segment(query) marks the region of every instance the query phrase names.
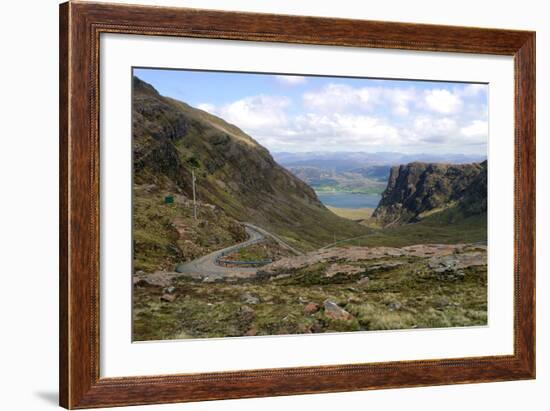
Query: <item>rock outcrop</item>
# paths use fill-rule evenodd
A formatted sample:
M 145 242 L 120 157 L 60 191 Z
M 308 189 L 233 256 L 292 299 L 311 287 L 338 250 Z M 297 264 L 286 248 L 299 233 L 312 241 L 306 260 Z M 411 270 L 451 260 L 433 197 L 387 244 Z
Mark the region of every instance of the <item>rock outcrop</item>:
M 386 225 L 400 224 L 414 222 L 436 213 L 452 209 L 465 216 L 486 212 L 487 206 L 487 161 L 478 163 L 456 165 L 448 164 L 422 163 L 416 162 L 405 165 L 392 167 L 386 189 L 383 193 L 380 203 L 372 215 Z

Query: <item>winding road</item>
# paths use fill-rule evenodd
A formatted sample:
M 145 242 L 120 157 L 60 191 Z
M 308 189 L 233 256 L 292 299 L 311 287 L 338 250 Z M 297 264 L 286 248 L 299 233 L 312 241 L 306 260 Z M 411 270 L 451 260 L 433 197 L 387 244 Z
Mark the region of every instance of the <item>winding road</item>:
M 250 276 L 256 274 L 257 268 L 249 267 L 226 267 L 216 264 L 217 259 L 225 255 L 235 252 L 265 239 L 265 236 L 257 230 L 248 226 L 244 226 L 249 237 L 246 241 L 218 250 L 204 256 L 188 262 L 180 264 L 176 267 L 176 272 L 183 274 L 194 274 L 204 278 L 208 277 L 213 279 L 231 276 Z
M 229 277 L 250 277 L 256 274 L 258 267 L 226 267 L 217 264 L 217 260 L 225 255 L 235 252 L 241 249 L 262 241 L 269 237 L 278 243 L 281 247 L 285 248 L 298 255 L 302 254 L 301 252 L 288 244 L 275 235 L 261 228 L 251 224 L 242 222 L 249 237 L 246 241 L 218 250 L 204 256 L 188 262 L 179 264 L 176 268 L 176 272 L 181 274 L 203 279 L 207 278 L 212 280 Z

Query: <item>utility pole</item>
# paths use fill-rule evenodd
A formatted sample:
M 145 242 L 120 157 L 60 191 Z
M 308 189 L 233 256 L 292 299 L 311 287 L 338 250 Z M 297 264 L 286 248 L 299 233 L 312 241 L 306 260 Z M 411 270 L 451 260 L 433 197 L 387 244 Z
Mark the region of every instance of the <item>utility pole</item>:
M 194 169 L 192 169 L 192 183 L 193 199 L 193 203 L 194 219 L 197 220 L 196 197 L 196 187 L 195 189 L 196 178 L 194 173 Z

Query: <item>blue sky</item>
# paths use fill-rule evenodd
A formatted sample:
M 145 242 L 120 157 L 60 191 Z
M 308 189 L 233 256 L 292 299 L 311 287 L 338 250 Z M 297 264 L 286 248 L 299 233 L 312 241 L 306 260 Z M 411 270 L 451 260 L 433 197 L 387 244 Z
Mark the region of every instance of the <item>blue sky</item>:
M 485 155 L 488 132 L 487 85 L 458 83 L 325 77 L 155 69 L 135 69 L 134 74 L 152 85 L 163 95 L 172 97 L 221 117 L 225 120 L 238 126 L 271 151 L 303 152 L 312 151 L 362 151 L 366 152 L 391 151 L 406 153 L 444 153 Z

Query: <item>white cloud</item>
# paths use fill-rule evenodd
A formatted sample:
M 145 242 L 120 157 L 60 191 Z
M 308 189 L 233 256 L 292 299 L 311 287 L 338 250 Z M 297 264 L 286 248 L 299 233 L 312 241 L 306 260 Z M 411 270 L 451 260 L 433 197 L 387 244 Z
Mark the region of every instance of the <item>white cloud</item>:
M 247 97 L 222 106 L 215 107 L 209 103 L 198 106 L 238 126 L 271 151 L 351 151 L 355 150 L 380 151 L 469 152 L 478 152 L 472 146 L 487 143 L 488 125 L 486 117 L 486 104 L 478 95 L 486 90 L 486 85 L 458 86 L 454 89 L 434 89 L 428 90 L 412 87 L 392 87 L 376 86 L 357 88 L 344 84 L 331 83 L 322 88 L 304 93 L 301 101 L 292 101 L 289 97 L 260 95 Z
M 199 109 L 210 113 L 213 114 L 215 113 L 215 109 L 216 109 L 214 105 L 209 103 L 202 103 L 197 106 Z
M 332 112 L 336 110 L 343 110 L 353 108 L 362 111 L 370 111 L 376 106 L 386 106 L 394 115 L 404 116 L 410 113 L 410 105 L 415 102 L 418 98 L 417 92 L 412 88 L 365 87 L 361 88 L 354 88 L 348 85 L 342 84 L 330 84 L 320 90 L 313 92 L 308 92 L 303 95 L 303 101 L 306 106 L 311 109 Z
M 303 97 L 303 101 L 306 107 L 315 110 L 327 111 L 342 110 L 353 106 L 366 108 L 366 105 L 373 101 L 374 96 L 374 92 L 368 88 L 355 88 L 342 84 L 330 84 L 320 90 L 304 93 Z
M 467 138 L 471 141 L 478 142 L 485 142 L 487 138 L 488 134 L 488 122 L 480 120 L 473 120 L 469 125 L 465 126 L 460 129 L 460 134 Z
M 283 127 L 287 122 L 287 117 L 285 113 L 285 108 L 290 104 L 290 100 L 285 97 L 277 97 L 260 95 L 241 99 L 217 109 L 216 114 L 220 116 L 225 120 L 249 131 L 259 131 L 275 127 Z
M 445 89 L 436 89 L 432 90 L 429 90 L 425 92 L 424 100 L 430 110 L 444 114 L 449 114 L 457 112 L 462 106 L 462 100 L 456 95 Z
M 415 118 L 412 129 L 409 130 L 412 142 L 436 143 L 437 142 L 442 143 L 448 141 L 457 135 L 458 129 L 457 121 L 452 118 L 425 115 Z
M 279 75 L 275 76 L 275 78 L 279 83 L 292 86 L 306 83 L 307 80 L 306 77 L 301 76 L 285 75 Z

